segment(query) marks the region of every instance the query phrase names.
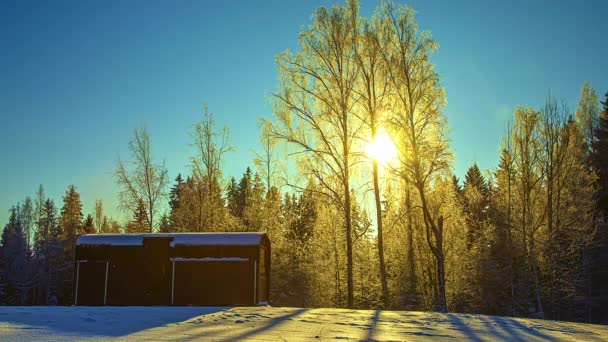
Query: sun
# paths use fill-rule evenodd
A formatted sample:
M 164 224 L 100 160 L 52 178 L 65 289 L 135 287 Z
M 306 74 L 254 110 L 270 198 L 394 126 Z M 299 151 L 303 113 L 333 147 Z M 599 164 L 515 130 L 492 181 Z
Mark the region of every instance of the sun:
M 376 137 L 372 143 L 368 145 L 365 152 L 367 156 L 381 163 L 386 163 L 397 156 L 397 150 L 394 144 L 386 132 L 382 131 L 376 134 Z

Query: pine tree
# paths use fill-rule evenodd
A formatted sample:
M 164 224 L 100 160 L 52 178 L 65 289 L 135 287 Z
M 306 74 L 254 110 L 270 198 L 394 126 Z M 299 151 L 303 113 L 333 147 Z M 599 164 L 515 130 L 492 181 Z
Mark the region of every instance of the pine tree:
M 4 228 L 2 235 L 2 247 L 0 257 L 1 262 L 0 267 L 1 272 L 0 279 L 4 286 L 2 293 L 1 300 L 4 304 L 23 305 L 27 305 L 30 292 L 36 285 L 35 275 L 30 260 L 30 254 L 23 225 L 23 217 L 22 208 L 19 204 L 11 208 L 9 222 Z
M 306 243 L 312 235 L 317 216 L 315 192 L 313 182 L 309 181 L 304 190 L 299 196 L 296 203 L 293 203 L 295 211 L 295 218 L 290 227 L 289 234 L 290 238 L 294 239 L 302 243 Z
M 495 172 L 496 186 L 493 191 L 492 200 L 492 205 L 494 216 L 494 221 L 499 235 L 504 236 L 503 242 L 507 264 L 505 271 L 505 277 L 508 278 L 505 283 L 508 287 L 507 298 L 504 304 L 504 312 L 509 315 L 515 316 L 515 287 L 514 280 L 515 274 L 514 270 L 515 256 L 521 254 L 517 249 L 519 245 L 513 244 L 513 203 L 514 191 L 513 180 L 515 176 L 513 168 L 512 146 L 511 134 L 509 130 L 503 142 L 503 146 L 498 167 Z
M 488 216 L 487 211 L 489 208 L 489 188 L 487 183 L 476 163 L 467 170 L 463 188 L 464 208 L 467 218 L 468 225 L 469 230 L 467 238 L 469 247 L 483 234 L 487 224 L 487 220 Z
M 60 239 L 65 242 L 64 248 L 69 258 L 73 260 L 74 248 L 77 236 L 81 234 L 81 225 L 83 220 L 82 205 L 80 198 L 80 194 L 76 191 L 76 187 L 71 184 L 63 197 L 63 206 L 61 209 L 61 216 L 60 220 L 61 228 L 61 234 Z
M 159 232 L 162 233 L 171 233 L 172 231 L 169 217 L 166 214 L 162 216 L 161 217 L 159 228 Z
M 463 194 L 463 189 L 461 185 L 460 186 L 460 181 L 458 177 L 456 175 L 452 175 L 452 182 L 454 189 L 455 193 L 458 195 L 458 198 L 461 198 Z
M 608 90 L 605 95 L 605 100 L 602 102 L 603 106 L 603 110 L 600 115 L 597 127 L 595 128 L 594 135 L 594 140 L 592 156 L 592 165 L 598 178 L 597 203 L 597 208 L 604 222 L 608 222 L 608 139 Z
M 34 252 L 37 256 L 39 253 L 38 249 L 39 238 L 43 229 L 42 221 L 44 210 L 44 206 L 46 198 L 45 195 L 44 188 L 42 184 L 40 184 L 37 191 L 35 201 L 35 213 L 36 223 L 35 221 L 36 230 L 33 237 L 34 241 Z
M 34 203 L 28 195 L 25 200 L 21 208 L 21 212 L 23 228 L 25 233 L 27 245 L 30 252 L 33 248 L 32 247 L 33 240 L 32 242 L 34 231 L 35 233 L 36 216 L 35 207 Z
M 178 174 L 178 175 L 175 180 L 175 185 L 171 188 L 169 196 L 169 205 L 171 209 L 172 212 L 179 208 L 180 200 L 180 196 L 184 182 L 183 181 L 181 174 Z
M 59 239 L 61 231 L 56 207 L 54 203 L 50 198 L 43 201 L 40 215 L 39 228 L 36 235 L 36 257 L 38 273 L 40 278 L 36 295 L 37 299 L 37 304 L 46 305 L 54 305 L 58 304 L 59 296 L 59 273 L 64 257 L 62 241 Z M 39 192 L 43 197 L 43 192 Z
M 238 184 L 237 190 L 236 207 L 235 213 L 238 218 L 244 219 L 244 215 L 246 206 L 251 195 L 252 189 L 252 172 L 248 166 L 241 179 Z
M 147 210 L 145 204 L 143 200 L 139 200 L 132 221 L 128 223 L 125 228 L 125 233 L 144 233 L 148 232 L 149 225 L 147 223 Z
M 117 234 L 122 232 L 123 230 L 120 225 L 116 220 L 112 219 L 110 219 L 109 222 L 109 228 L 110 226 L 108 233 L 112 233 Z
M 504 226 L 497 223 L 496 216 L 498 212 L 498 201 L 502 201 L 502 194 L 497 194 L 493 200 L 493 188 L 483 176 L 476 163 L 468 169 L 461 194 L 463 211 L 466 217 L 467 237 L 466 235 L 467 257 L 463 263 L 466 282 L 471 286 L 464 293 L 465 302 L 461 304 L 466 311 L 489 314 L 508 314 L 509 272 L 509 254 L 504 245 L 506 241 Z M 502 186 L 507 153 L 503 151 L 501 162 L 497 173 L 501 178 L 497 180 Z
M 265 190 L 263 182 L 257 173 L 255 173 L 251 182 L 251 187 L 248 192 L 243 210 L 243 219 L 246 231 L 264 231 L 265 227 L 265 194 Z
M 169 201 L 170 211 L 168 221 L 169 227 L 164 227 L 161 231 L 163 230 L 176 231 L 178 224 L 177 214 L 179 210 L 182 193 L 185 185 L 181 175 L 179 173 L 175 180 L 175 185 L 171 189 L 169 195 Z
M 90 234 L 94 234 L 96 233 L 94 221 L 93 217 L 89 214 L 87 216 L 82 223 L 81 234 L 79 235 Z
M 104 215 L 98 232 L 100 234 L 105 234 L 109 233 L 110 227 L 108 217 Z
M 9 222 L 6 224 L 2 233 L 1 244 L 2 248 L 1 261 L 2 261 L 0 265 L 3 288 L 2 295 L 2 304 L 15 304 L 16 300 L 16 290 L 13 285 L 11 279 L 14 275 L 13 266 L 14 260 L 17 256 L 17 251 L 14 250 L 14 242 L 16 235 L 17 227 L 21 224 L 18 221 L 17 209 L 12 206 L 10 213 Z
M 71 304 L 73 293 L 72 288 L 74 273 L 73 269 L 74 265 L 73 262 L 75 254 L 75 245 L 77 237 L 83 233 L 82 228 L 83 215 L 82 212 L 82 205 L 79 194 L 74 185 L 70 185 L 63 197 L 63 207 L 61 208 L 60 227 L 60 235 L 58 238 L 63 245 L 63 254 L 60 260 L 55 260 L 60 266 L 60 270 L 58 274 L 58 302 L 62 304 Z
M 596 208 L 598 216 L 597 225 L 597 233 L 594 239 L 595 246 L 589 250 L 588 255 L 589 275 L 589 283 L 588 300 L 593 304 L 588 307 L 588 317 L 587 322 L 594 323 L 608 324 L 608 288 L 606 285 L 608 282 L 608 90 L 603 101 L 603 110 L 600 115 L 598 124 L 594 132 L 594 143 L 591 158 L 593 168 L 597 177 Z
M 236 217 L 238 216 L 238 186 L 234 177 L 231 177 L 230 182 L 229 182 L 226 190 L 227 194 L 226 196 L 227 198 L 227 207 L 229 210 L 230 214 Z
M 106 234 L 117 234 L 121 233 L 121 228 L 118 222 L 115 220 L 106 216 L 105 215 L 102 224 L 102 229 L 101 233 Z

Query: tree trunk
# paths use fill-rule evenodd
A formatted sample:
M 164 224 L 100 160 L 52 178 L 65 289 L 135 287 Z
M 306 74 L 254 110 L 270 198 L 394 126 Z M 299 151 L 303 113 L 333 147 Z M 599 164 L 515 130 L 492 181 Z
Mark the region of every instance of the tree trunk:
M 204 231 L 203 226 L 203 198 L 201 186 L 201 181 L 199 181 L 195 180 L 195 184 L 196 190 L 198 197 L 198 204 L 197 202 L 198 210 L 198 215 L 197 230 L 198 232 L 202 232 Z
M 385 308 L 390 308 L 390 301 L 387 282 L 385 269 L 385 265 L 383 243 L 383 236 L 382 213 L 381 206 L 379 185 L 378 174 L 378 163 L 375 159 L 373 162 L 373 178 L 375 199 L 378 235 L 377 237 L 379 258 L 380 274 L 382 289 L 382 295 Z
M 352 238 L 352 222 L 351 218 L 352 214 L 352 209 L 350 191 L 350 174 L 349 170 L 350 164 L 350 151 L 349 147 L 350 143 L 348 137 L 348 111 L 346 106 L 342 104 L 341 109 L 343 126 L 342 124 L 342 132 L 343 138 L 342 142 L 343 164 L 343 182 L 345 199 L 344 206 L 346 232 L 347 272 L 347 304 L 348 308 L 353 308 L 354 302 L 353 267 Z
M 153 202 L 151 197 L 150 196 L 149 203 L 149 233 L 153 233 Z
M 352 242 L 351 201 L 349 183 L 348 160 L 348 155 L 345 150 L 345 165 L 347 166 L 345 169 L 344 187 L 345 195 L 345 206 L 344 211 L 345 215 L 347 260 L 347 308 L 353 308 L 354 302 L 353 271 L 353 265 Z M 346 144 L 343 149 L 347 150 Z
M 335 268 L 336 286 L 335 303 L 339 308 L 342 304 L 342 293 L 341 284 L 340 271 L 339 254 L 335 232 L 333 238 L 334 254 Z
M 538 311 L 539 318 L 544 318 L 544 315 L 540 291 L 540 286 L 538 272 L 536 262 L 534 255 L 535 247 L 534 240 L 531 236 L 530 241 L 530 259 L 534 279 L 535 295 L 537 303 Z
M 511 314 L 514 318 L 515 314 L 515 306 L 514 299 L 515 301 L 514 288 L 514 263 L 512 235 L 511 224 L 511 169 L 509 163 L 507 178 L 507 188 L 508 186 L 507 195 L 507 235 L 509 255 L 509 272 L 511 303 Z
M 447 304 L 445 290 L 445 271 L 443 245 L 443 227 L 444 217 L 440 215 L 438 216 L 436 225 L 429 211 L 424 189 L 420 182 L 416 186 L 420 197 L 426 230 L 426 237 L 427 243 L 437 263 L 437 304 L 439 307 L 440 312 L 447 312 Z M 435 240 L 435 243 L 432 242 L 432 236 Z
M 408 185 L 406 192 L 406 205 L 408 225 L 408 242 L 407 240 L 408 251 L 409 277 L 408 275 L 409 284 L 408 288 L 410 297 L 416 296 L 417 292 L 416 289 L 417 283 L 415 266 L 414 255 L 413 231 L 413 227 L 412 220 L 413 220 L 412 209 L 410 194 L 410 189 Z
M 438 278 L 439 300 L 439 307 L 441 312 L 447 312 L 447 304 L 445 284 L 445 258 L 443 250 L 443 235 L 442 237 L 443 229 L 443 218 L 441 215 L 438 219 L 438 231 L 435 237 L 437 242 L 437 246 L 436 250 L 438 255 L 436 255 L 437 260 Z
M 556 289 L 555 274 L 556 269 L 555 264 L 555 251 L 556 251 L 553 219 L 554 214 L 553 205 L 554 174 L 551 159 L 553 157 L 550 148 L 549 150 L 548 161 L 549 165 L 547 168 L 547 199 L 547 226 L 549 249 L 549 271 L 548 269 L 549 277 L 549 310 L 551 319 L 555 319 L 555 293 Z M 535 282 L 538 280 L 535 274 Z

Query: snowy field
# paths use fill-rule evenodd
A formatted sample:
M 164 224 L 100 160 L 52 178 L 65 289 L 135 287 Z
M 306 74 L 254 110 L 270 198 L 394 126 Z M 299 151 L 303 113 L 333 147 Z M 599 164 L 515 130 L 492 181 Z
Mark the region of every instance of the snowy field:
M 180 340 L 215 341 L 252 340 L 256 341 L 345 340 L 410 341 L 460 341 L 608 341 L 608 326 L 464 314 L 446 314 L 419 312 L 332 309 L 277 308 L 269 307 L 210 308 L 205 307 L 0 307 L 0 341 L 132 340 L 151 341 Z

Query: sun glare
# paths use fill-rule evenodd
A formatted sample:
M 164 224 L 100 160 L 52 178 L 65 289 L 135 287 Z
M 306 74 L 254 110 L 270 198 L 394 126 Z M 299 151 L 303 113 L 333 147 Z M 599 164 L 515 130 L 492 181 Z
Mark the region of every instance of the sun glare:
M 397 153 L 396 147 L 386 132 L 382 131 L 377 134 L 375 139 L 372 143 L 367 146 L 366 151 L 366 155 L 371 158 L 381 163 L 387 163 L 392 159 L 396 157 Z

